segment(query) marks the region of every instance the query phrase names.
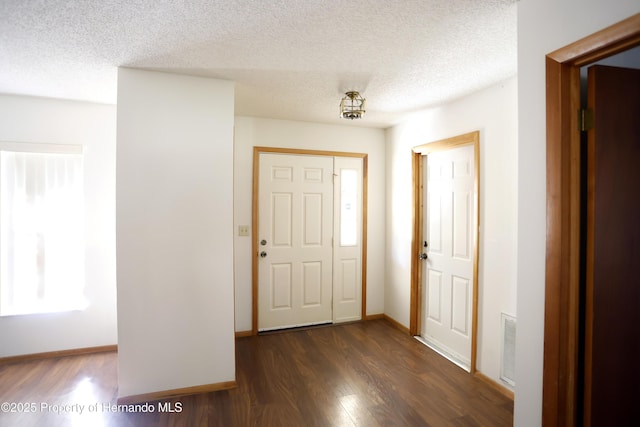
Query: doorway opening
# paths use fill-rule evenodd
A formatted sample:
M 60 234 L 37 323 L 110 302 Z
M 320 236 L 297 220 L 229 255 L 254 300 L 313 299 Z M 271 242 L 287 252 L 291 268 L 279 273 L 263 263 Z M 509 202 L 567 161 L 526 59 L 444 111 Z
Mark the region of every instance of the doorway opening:
M 582 261 L 585 252 L 584 244 L 589 238 L 584 227 L 584 199 L 581 195 L 582 180 L 580 159 L 582 155 L 580 123 L 578 112 L 580 108 L 580 69 L 634 47 L 640 45 L 640 15 L 636 15 L 547 55 L 546 59 L 547 87 L 547 226 L 545 304 L 543 394 L 543 426 L 559 426 L 590 425 L 590 418 L 583 409 L 590 403 L 584 400 L 585 361 L 580 352 L 584 349 L 585 317 L 589 310 L 585 286 L 581 286 L 581 279 L 586 269 Z
M 478 293 L 479 183 L 479 131 L 469 133 L 426 144 L 413 148 L 413 225 L 410 308 L 410 334 L 421 338 L 442 355 L 472 373 L 476 373 Z M 439 197 L 427 197 L 425 193 L 428 183 L 425 175 L 430 154 L 436 160 L 443 154 L 454 157 L 444 159 L 447 164 L 456 165 L 456 159 L 468 159 L 473 163 L 464 167 L 471 175 L 468 189 L 460 192 L 461 198 L 456 202 L 453 189 L 448 187 L 449 199 Z M 456 239 L 453 232 L 455 225 L 448 222 L 446 234 L 467 247 L 465 255 L 457 254 L 453 242 L 447 243 L 447 250 L 441 251 L 440 242 L 446 243 L 437 236 L 442 225 L 433 213 L 430 219 L 431 202 L 434 208 L 443 203 L 448 204 L 446 210 L 454 216 L 453 203 L 465 206 L 464 214 L 457 217 L 461 221 L 459 229 L 465 231 L 457 235 L 463 239 Z M 457 267 L 440 268 L 437 264 L 443 251 L 457 264 L 463 263 L 467 272 L 462 273 L 447 271 Z M 449 340 L 444 336 L 438 338 L 440 323 L 451 337 L 451 345 L 438 345 L 440 340 Z M 439 314 L 438 308 L 442 306 L 439 297 L 444 294 L 451 309 Z M 435 251 L 432 257 L 436 265 L 432 264 L 429 255 L 432 246 Z M 455 176 L 454 166 L 448 166 L 451 170 L 445 174 Z M 436 180 L 432 185 L 435 190 L 439 184 Z M 464 154 L 465 147 L 468 152 Z

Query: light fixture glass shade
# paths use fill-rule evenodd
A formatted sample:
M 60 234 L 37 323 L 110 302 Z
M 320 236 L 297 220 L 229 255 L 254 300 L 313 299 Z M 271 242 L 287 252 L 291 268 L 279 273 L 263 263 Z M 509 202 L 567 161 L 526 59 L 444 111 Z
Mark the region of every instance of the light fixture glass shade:
M 366 100 L 356 91 L 350 91 L 345 93 L 345 97 L 341 99 L 340 108 L 340 117 L 352 120 L 362 118 L 366 111 Z

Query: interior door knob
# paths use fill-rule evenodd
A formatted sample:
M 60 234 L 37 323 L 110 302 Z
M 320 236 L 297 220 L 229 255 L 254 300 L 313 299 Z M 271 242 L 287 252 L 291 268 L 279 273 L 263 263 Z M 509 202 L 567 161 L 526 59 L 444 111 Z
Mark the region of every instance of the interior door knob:
M 262 258 L 265 258 L 267 255 L 268 254 L 264 251 L 263 250 L 260 254 L 261 259 Z
M 423 254 L 420 254 L 419 258 L 420 260 L 424 260 L 428 258 L 427 254 L 425 253 L 421 253 Z

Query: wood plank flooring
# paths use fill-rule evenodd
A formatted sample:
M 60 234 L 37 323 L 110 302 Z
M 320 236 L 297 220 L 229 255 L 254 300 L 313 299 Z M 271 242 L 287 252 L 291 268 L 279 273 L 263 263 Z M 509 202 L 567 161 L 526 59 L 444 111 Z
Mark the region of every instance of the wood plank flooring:
M 127 413 L 110 411 L 117 398 L 117 358 L 115 352 L 0 365 L 0 402 L 10 402 L 19 413 L 0 411 L 0 426 L 136 426 L 323 426 L 512 426 L 513 402 L 483 382 L 465 372 L 383 320 L 371 321 L 236 339 L 237 388 L 152 403 L 153 413 Z M 25 413 L 24 403 L 35 403 L 35 411 Z M 79 405 L 85 405 L 83 413 L 79 415 Z

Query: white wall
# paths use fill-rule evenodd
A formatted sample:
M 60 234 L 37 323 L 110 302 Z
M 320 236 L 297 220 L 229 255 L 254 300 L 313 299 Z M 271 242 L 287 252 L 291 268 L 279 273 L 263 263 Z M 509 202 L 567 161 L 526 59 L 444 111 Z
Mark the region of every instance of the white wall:
M 546 204 L 545 115 L 545 55 L 634 14 L 640 12 L 640 2 L 636 0 L 563 0 L 521 0 L 518 4 L 518 45 L 519 93 L 518 104 L 519 126 L 518 149 L 518 284 L 517 306 L 518 314 L 516 357 L 516 386 L 514 424 L 518 426 L 537 426 L 541 425 L 544 306 L 545 242 L 546 226 L 545 208 Z
M 233 82 L 120 68 L 118 77 L 117 152 L 117 253 L 119 360 L 119 396 L 127 396 L 235 380 L 233 285 L 233 184 L 233 127 L 234 87 Z
M 71 144 L 84 146 L 86 243 L 85 262 L 85 293 L 90 305 L 83 311 L 34 315 L 0 317 L 0 357 L 117 344 L 115 270 L 115 133 L 116 106 L 28 97 L 0 95 L 0 141 L 40 143 L 47 144 Z
M 251 225 L 252 215 L 251 197 L 252 187 L 253 147 L 258 146 L 368 153 L 368 209 L 367 314 L 383 313 L 384 301 L 385 187 L 384 131 L 379 129 L 321 124 L 293 121 L 264 119 L 249 117 L 236 117 L 235 126 L 234 185 L 234 236 L 235 244 L 234 255 L 235 271 L 236 331 L 251 331 L 251 306 L 252 302 L 251 275 L 251 237 L 238 237 L 238 225 Z
M 499 383 L 501 352 L 501 311 L 516 316 L 516 266 L 517 140 L 517 78 L 512 79 L 447 105 L 417 113 L 403 123 L 387 130 L 387 235 L 385 313 L 405 326 L 409 324 L 412 222 L 411 201 L 412 180 L 411 147 L 478 130 L 480 131 L 480 213 L 478 351 L 477 370 Z

